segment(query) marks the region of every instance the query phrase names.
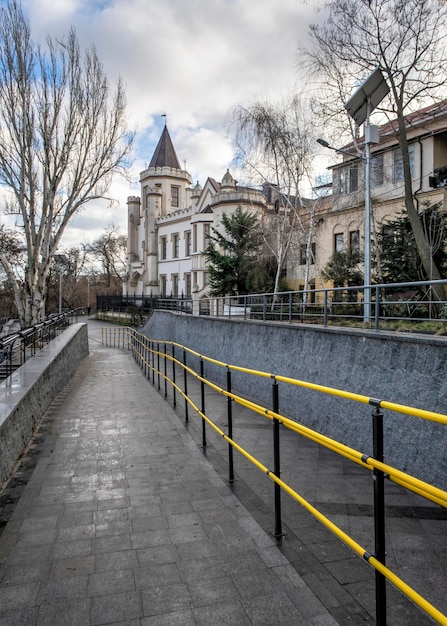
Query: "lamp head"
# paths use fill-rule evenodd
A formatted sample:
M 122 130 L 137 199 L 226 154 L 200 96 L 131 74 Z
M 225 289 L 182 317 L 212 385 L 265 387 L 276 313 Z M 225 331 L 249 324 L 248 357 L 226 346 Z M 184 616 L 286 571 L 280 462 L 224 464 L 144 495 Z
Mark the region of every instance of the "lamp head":
M 325 140 L 321 138 L 317 138 L 316 142 L 326 148 L 330 148 L 331 147 L 329 143 Z

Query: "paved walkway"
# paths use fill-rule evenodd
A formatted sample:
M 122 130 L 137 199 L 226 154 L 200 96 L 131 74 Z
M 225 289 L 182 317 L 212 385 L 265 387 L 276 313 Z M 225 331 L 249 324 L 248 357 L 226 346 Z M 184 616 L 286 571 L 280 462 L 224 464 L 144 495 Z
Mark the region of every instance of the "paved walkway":
M 53 403 L 14 477 L 0 496 L 0 518 L 4 525 L 0 541 L 0 626 L 29 625 L 72 626 L 114 624 L 123 626 L 206 625 L 316 626 L 374 624 L 374 572 L 290 499 L 283 497 L 284 529 L 288 535 L 278 546 L 268 531 L 274 526 L 272 481 L 235 453 L 236 480 L 231 486 L 225 481 L 227 444 L 207 428 L 208 447 L 200 449 L 201 425 L 194 414 L 186 426 L 182 417 L 183 402 L 173 411 L 170 390 L 167 403 L 158 389 L 145 381 L 129 353 L 100 345 L 100 328 L 106 324 L 90 320 L 89 325 L 90 353 L 70 384 Z M 283 475 L 310 501 L 364 545 L 370 548 L 372 485 L 369 473 L 327 452 L 282 431 Z M 387 487 L 387 539 L 389 564 L 440 609 L 447 613 L 446 595 L 447 531 L 444 511 L 392 485 Z M 240 409 L 234 417 L 238 439 L 271 468 L 271 423 Z M 388 592 L 388 626 L 427 625 L 433 623 L 391 587 Z M 225 401 L 207 394 L 207 410 L 221 426 L 225 423 Z M 190 384 L 188 390 L 199 398 L 199 390 Z
M 96 323 L 90 326 L 90 353 L 70 384 L 48 411 L 22 465 L 3 495 L 12 499 L 23 486 L 0 538 L 0 626 L 32 624 L 45 626 L 118 624 L 132 626 L 248 624 L 321 625 L 337 624 L 276 546 L 272 538 L 263 531 L 202 454 L 173 411 L 156 390 L 144 381 L 130 354 L 100 346 Z

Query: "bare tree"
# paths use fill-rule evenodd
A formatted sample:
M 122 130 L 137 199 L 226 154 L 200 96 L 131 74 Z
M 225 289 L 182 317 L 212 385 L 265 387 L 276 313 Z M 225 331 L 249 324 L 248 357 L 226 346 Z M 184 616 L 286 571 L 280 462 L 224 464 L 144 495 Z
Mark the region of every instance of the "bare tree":
M 90 201 L 106 198 L 113 174 L 125 172 L 125 159 L 131 148 L 133 137 L 125 128 L 125 97 L 122 82 L 112 92 L 94 46 L 82 55 L 73 29 L 65 39 L 57 40 L 47 37 L 45 49 L 32 40 L 29 25 L 23 14 L 19 0 L 9 0 L 0 12 L 0 182 L 9 194 L 3 212 L 14 216 L 16 227 L 22 231 L 26 255 L 26 265 L 18 272 L 13 260 L 0 246 L 0 260 L 13 286 L 17 309 L 22 325 L 29 325 L 40 320 L 45 302 L 45 286 L 51 264 L 64 232 L 72 217 Z
M 265 246 L 276 261 L 276 270 L 274 292 L 277 293 L 281 272 L 294 243 L 298 239 L 308 239 L 308 230 L 300 215 L 307 209 L 302 201 L 300 187 L 309 170 L 313 151 L 308 113 L 305 106 L 295 94 L 279 103 L 257 102 L 248 108 L 238 107 L 233 112 L 233 122 L 235 126 L 235 139 L 242 168 L 247 172 L 252 181 L 261 182 L 273 210 L 264 216 L 262 223 L 262 233 Z M 312 220 L 305 222 L 312 224 Z
M 328 19 L 322 24 L 311 26 L 312 45 L 304 50 L 313 76 L 319 76 L 319 93 L 326 93 L 320 112 L 323 120 L 333 119 L 344 110 L 343 105 L 359 82 L 378 66 L 382 72 L 390 88 L 389 96 L 380 106 L 396 123 L 395 131 L 402 151 L 405 193 L 405 205 L 420 256 L 427 276 L 440 279 L 439 269 L 433 263 L 431 246 L 425 234 L 418 215 L 413 193 L 405 115 L 443 93 L 447 74 L 446 42 L 447 32 L 447 3 L 436 0 L 327 0 Z M 355 129 L 351 127 L 352 135 L 355 139 Z
M 99 237 L 90 244 L 86 244 L 86 248 L 88 255 L 101 265 L 102 273 L 105 280 L 105 286 L 109 288 L 113 286 L 121 290 L 122 282 L 126 269 L 127 239 L 126 235 L 122 234 L 118 228 L 112 224 L 105 230 L 104 234 Z

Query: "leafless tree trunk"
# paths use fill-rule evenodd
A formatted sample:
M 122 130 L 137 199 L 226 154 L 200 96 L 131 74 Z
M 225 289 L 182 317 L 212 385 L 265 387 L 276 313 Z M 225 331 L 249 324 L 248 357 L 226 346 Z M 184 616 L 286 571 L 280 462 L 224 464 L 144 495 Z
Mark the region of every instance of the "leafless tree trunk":
M 433 263 L 430 245 L 425 236 L 417 211 L 413 194 L 405 115 L 427 103 L 427 99 L 442 96 L 447 75 L 446 50 L 447 22 L 447 3 L 433 0 L 328 0 L 326 6 L 330 15 L 324 24 L 311 26 L 312 44 L 304 51 L 313 76 L 318 75 L 321 81 L 318 86 L 320 93 L 327 93 L 321 101 L 320 115 L 323 121 L 333 121 L 344 109 L 343 105 L 357 86 L 359 79 L 363 79 L 378 66 L 384 75 L 390 88 L 389 98 L 381 104 L 382 108 L 392 118 L 397 119 L 396 134 L 399 140 L 403 161 L 405 193 L 405 206 L 414 234 L 419 253 L 427 276 L 432 272 L 433 278 L 440 278 L 439 270 Z M 351 126 L 352 136 L 355 137 L 355 130 Z
M 56 41 L 48 37 L 44 49 L 32 40 L 29 25 L 24 16 L 18 0 L 10 0 L 0 14 L 0 182 L 8 191 L 8 200 L 4 212 L 14 216 L 16 227 L 22 230 L 27 258 L 23 271 L 0 247 L 0 260 L 14 288 L 16 304 L 22 325 L 27 326 L 39 321 L 44 309 L 46 278 L 63 234 L 72 217 L 91 200 L 106 198 L 113 174 L 124 172 L 125 159 L 131 147 L 134 136 L 125 129 L 125 94 L 120 80 L 113 94 L 94 47 L 81 55 L 75 32 L 71 30 L 66 38 Z
M 97 238 L 90 244 L 86 244 L 86 248 L 88 255 L 101 265 L 102 272 L 106 279 L 106 286 L 110 287 L 114 279 L 119 279 L 120 285 L 126 270 L 127 237 L 121 233 L 118 227 L 111 225 L 105 230 L 104 234 Z
M 276 260 L 276 268 L 274 294 L 278 292 L 279 280 L 288 255 L 297 239 L 306 238 L 307 232 L 301 216 L 305 211 L 300 190 L 300 186 L 310 168 L 311 158 L 314 153 L 308 113 L 304 105 L 295 94 L 278 104 L 272 104 L 268 102 L 257 102 L 248 108 L 237 107 L 234 112 L 235 140 L 238 147 L 241 166 L 248 174 L 252 182 L 262 182 L 272 210 L 262 221 L 262 234 L 265 245 Z

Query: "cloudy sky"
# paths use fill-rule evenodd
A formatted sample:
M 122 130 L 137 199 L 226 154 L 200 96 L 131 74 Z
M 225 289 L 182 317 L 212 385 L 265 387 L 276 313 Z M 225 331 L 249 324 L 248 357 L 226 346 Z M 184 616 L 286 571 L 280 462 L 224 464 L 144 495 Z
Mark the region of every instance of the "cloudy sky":
M 21 0 L 24 11 L 29 18 L 34 38 L 44 41 L 45 35 L 62 36 L 73 25 L 83 49 L 94 43 L 111 82 L 121 75 L 126 87 L 129 126 L 137 131 L 131 172 L 133 184 L 117 179 L 111 192 L 117 203 L 111 207 L 99 204 L 87 206 L 83 213 L 75 218 L 64 239 L 65 247 L 92 240 L 113 223 L 126 232 L 126 201 L 128 196 L 139 194 L 138 175 L 150 160 L 164 124 L 163 114 L 167 114 L 167 124 L 180 161 L 197 181 L 203 185 L 208 175 L 221 180 L 233 157 L 227 122 L 229 111 L 236 105 L 249 105 L 258 99 L 272 99 L 289 94 L 297 86 L 299 62 L 296 46 L 307 37 L 309 24 L 322 18 L 315 8 L 323 3 L 316 0 Z

